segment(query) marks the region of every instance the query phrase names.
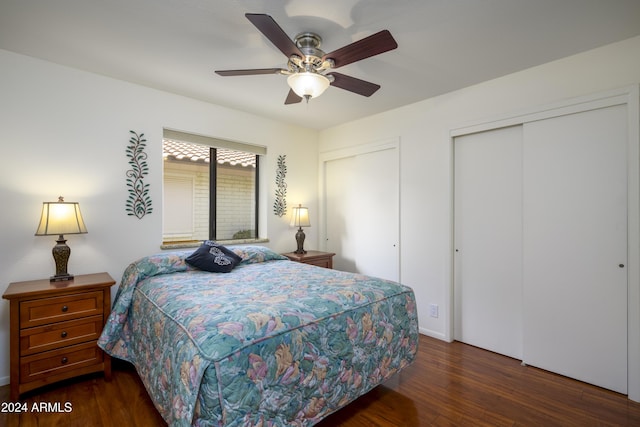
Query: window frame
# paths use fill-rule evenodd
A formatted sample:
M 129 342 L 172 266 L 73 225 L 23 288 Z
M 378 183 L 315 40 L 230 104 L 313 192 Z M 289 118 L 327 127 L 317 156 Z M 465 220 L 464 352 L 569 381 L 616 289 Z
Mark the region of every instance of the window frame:
M 223 242 L 254 243 L 268 242 L 266 238 L 260 237 L 261 211 L 265 207 L 264 194 L 265 188 L 261 188 L 262 183 L 260 177 L 261 169 L 260 165 L 266 155 L 266 147 L 262 146 L 226 140 L 164 128 L 162 142 L 164 159 L 164 140 L 171 140 L 209 147 L 209 199 L 208 220 L 209 226 L 208 235 L 209 239 Z M 255 155 L 254 186 L 254 222 L 254 237 L 239 239 L 217 239 L 216 221 L 218 214 L 218 209 L 216 197 L 217 185 L 217 162 L 210 159 L 216 159 L 217 149 L 225 149 L 249 153 Z M 163 227 L 162 234 L 162 248 L 191 247 L 202 240 L 194 236 L 195 240 L 175 241 L 165 241 L 165 231 Z M 164 183 L 165 172 L 163 168 L 163 181 Z M 164 198 L 164 186 L 162 190 Z

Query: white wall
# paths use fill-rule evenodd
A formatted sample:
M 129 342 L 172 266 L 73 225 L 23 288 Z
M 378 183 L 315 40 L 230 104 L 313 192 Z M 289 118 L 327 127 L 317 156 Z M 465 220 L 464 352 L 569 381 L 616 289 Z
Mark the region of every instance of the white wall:
M 401 276 L 404 283 L 413 287 L 416 293 L 421 332 L 446 340 L 450 339 L 450 298 L 452 274 L 452 150 L 450 131 L 468 124 L 509 115 L 564 99 L 585 95 L 640 82 L 640 36 L 543 65 L 417 103 L 326 130 L 320 133 L 320 153 L 388 138 L 400 138 L 401 199 Z M 429 304 L 438 304 L 439 318 L 430 317 L 428 313 Z M 429 71 L 424 70 L 425 79 L 429 80 Z
M 287 154 L 288 206 L 304 203 L 314 213 L 317 209 L 317 132 L 276 122 L 240 112 L 0 50 L 0 128 L 3 132 L 0 147 L 0 183 L 2 252 L 0 258 L 0 292 L 4 292 L 10 282 L 50 277 L 56 270 L 51 252 L 56 240 L 54 236 L 34 237 L 43 201 L 55 201 L 60 194 L 68 201 L 79 201 L 89 234 L 66 236 L 72 251 L 68 271 L 73 274 L 108 271 L 118 282 L 126 265 L 139 257 L 160 251 L 162 228 L 162 131 L 164 127 L 268 147 L 267 158 L 263 165 L 261 188 L 267 196 L 261 219 L 262 233 L 270 239 L 269 247 L 282 252 L 295 249 L 295 230 L 289 227 L 289 217 L 275 217 L 273 209 L 277 155 Z M 126 215 L 125 204 L 128 194 L 125 184 L 125 172 L 129 167 L 125 153 L 130 137 L 129 130 L 144 132 L 147 140 L 148 161 L 150 172 L 145 181 L 150 184 L 154 212 L 140 219 Z M 0 303 L 0 384 L 9 383 L 9 303 L 3 299 Z M 316 246 L 318 226 L 306 230 L 309 247 Z

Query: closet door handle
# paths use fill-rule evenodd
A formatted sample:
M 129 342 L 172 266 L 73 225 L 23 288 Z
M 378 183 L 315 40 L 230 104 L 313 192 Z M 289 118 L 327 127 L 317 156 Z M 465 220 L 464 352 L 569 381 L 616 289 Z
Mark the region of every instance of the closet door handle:
M 625 266 L 625 265 L 621 263 L 620 265 L 619 263 L 619 267 L 621 268 L 624 268 Z

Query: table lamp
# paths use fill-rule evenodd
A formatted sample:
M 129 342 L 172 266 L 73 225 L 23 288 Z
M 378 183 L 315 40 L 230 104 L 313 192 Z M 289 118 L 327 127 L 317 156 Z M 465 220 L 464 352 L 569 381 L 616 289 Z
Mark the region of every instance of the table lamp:
M 305 234 L 302 229 L 302 227 L 309 227 L 310 225 L 309 217 L 308 212 L 308 208 L 300 205 L 293 208 L 293 213 L 290 225 L 300 228 L 296 234 L 297 250 L 294 252 L 297 254 L 305 254 L 307 251 L 303 247 L 304 242 L 305 238 Z
M 65 234 L 86 234 L 87 230 L 79 208 L 79 203 L 75 202 L 65 202 L 61 195 L 57 202 L 44 202 L 40 222 L 35 235 L 38 236 L 59 235 L 58 240 L 52 251 L 56 266 L 56 274 L 49 279 L 53 282 L 70 280 L 74 277 L 67 272 L 68 260 L 71 252 L 64 237 Z

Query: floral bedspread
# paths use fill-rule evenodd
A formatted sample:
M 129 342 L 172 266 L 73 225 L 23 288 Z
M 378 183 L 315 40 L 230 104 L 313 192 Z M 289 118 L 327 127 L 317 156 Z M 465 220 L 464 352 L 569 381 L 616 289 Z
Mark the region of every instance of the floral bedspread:
M 384 381 L 414 360 L 418 344 L 418 324 L 414 295 L 411 288 L 389 281 L 292 262 L 261 248 L 235 248 L 244 261 L 230 273 L 208 273 L 191 268 L 184 260 L 190 252 L 163 253 L 138 260 L 126 269 L 110 316 L 99 341 L 99 346 L 111 355 L 133 363 L 158 410 L 170 426 L 311 426 Z

